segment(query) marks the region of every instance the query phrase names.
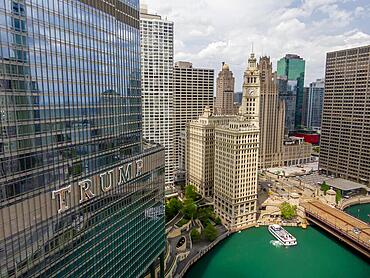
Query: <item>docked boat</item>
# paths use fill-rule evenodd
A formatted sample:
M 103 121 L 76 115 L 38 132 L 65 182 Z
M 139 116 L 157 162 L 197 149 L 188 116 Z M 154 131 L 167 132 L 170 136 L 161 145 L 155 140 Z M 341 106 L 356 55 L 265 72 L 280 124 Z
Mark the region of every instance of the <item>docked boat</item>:
M 268 228 L 269 232 L 282 244 L 285 246 L 292 246 L 297 245 L 297 241 L 295 237 L 294 237 L 287 231 L 282 227 L 281 226 L 276 224 L 271 224 L 273 225 L 269 225 Z

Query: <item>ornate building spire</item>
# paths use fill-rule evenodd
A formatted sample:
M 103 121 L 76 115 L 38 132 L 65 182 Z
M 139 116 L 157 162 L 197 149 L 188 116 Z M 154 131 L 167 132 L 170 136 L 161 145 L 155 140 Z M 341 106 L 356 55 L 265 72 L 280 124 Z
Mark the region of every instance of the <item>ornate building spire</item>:
M 260 76 L 259 71 L 257 67 L 257 61 L 255 57 L 254 53 L 251 53 L 248 61 L 248 65 L 246 71 L 244 72 L 243 95 L 242 104 L 239 110 L 239 114 L 243 116 L 248 120 L 256 124 L 259 124 L 259 108 L 260 86 Z
M 248 60 L 248 68 L 251 69 L 257 69 L 257 59 L 255 58 L 255 54 L 252 52 L 250 55 L 249 59 Z

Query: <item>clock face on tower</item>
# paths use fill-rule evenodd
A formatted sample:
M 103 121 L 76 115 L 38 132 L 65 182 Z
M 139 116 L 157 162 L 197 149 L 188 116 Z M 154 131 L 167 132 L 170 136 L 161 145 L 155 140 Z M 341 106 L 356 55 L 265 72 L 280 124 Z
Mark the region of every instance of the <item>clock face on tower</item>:
M 253 96 L 254 94 L 253 88 L 252 90 L 251 88 L 248 92 L 250 96 Z

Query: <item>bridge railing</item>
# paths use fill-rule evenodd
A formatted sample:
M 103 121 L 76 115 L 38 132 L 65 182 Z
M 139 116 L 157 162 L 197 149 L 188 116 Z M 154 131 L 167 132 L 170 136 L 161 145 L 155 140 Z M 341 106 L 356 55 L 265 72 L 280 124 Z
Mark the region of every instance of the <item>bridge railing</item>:
M 333 224 L 325 218 L 321 216 L 317 213 L 315 213 L 311 211 L 306 209 L 306 213 L 310 214 L 311 215 L 325 223 L 325 224 L 338 231 L 339 231 L 346 236 L 350 238 L 354 241 L 362 245 L 366 246 L 366 248 L 368 248 L 370 247 L 369 243 L 366 242 L 360 239 L 360 232 L 357 237 L 352 235 L 349 233 L 350 229 L 351 226 L 346 229 L 345 230 L 340 227 L 336 225 L 336 221 L 333 226 Z M 349 224 L 344 225 L 347 227 L 348 225 Z

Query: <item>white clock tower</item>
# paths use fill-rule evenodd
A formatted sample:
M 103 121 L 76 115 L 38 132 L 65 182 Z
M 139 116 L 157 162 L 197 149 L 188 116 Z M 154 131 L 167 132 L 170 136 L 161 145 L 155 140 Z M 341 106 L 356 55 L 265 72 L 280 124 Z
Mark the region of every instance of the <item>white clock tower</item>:
M 260 81 L 260 75 L 259 71 L 257 67 L 257 61 L 253 52 L 250 56 L 248 60 L 248 66 L 245 72 L 244 72 L 243 93 L 242 105 L 239 109 L 239 114 L 243 116 L 247 119 L 254 123 L 259 124 L 259 113 Z

